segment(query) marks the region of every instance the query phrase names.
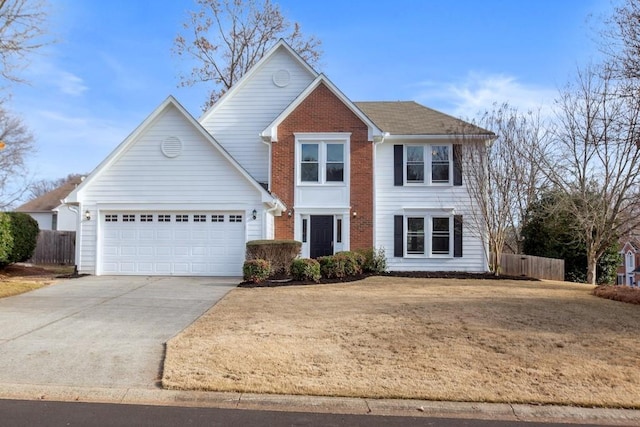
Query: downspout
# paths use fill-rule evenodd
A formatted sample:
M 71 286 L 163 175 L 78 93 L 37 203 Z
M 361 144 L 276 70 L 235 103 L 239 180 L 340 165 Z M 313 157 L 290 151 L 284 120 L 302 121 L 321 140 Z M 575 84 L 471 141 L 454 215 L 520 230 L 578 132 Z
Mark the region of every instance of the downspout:
M 373 151 L 372 162 L 373 178 L 374 182 L 372 183 L 373 191 L 372 198 L 373 196 L 373 210 L 372 214 L 373 216 L 372 220 L 373 234 L 373 248 L 377 250 L 377 237 L 376 233 L 377 227 L 376 228 L 377 218 L 377 201 L 376 168 L 376 162 L 377 146 L 383 143 L 385 139 L 390 133 L 386 132 L 381 135 L 373 137 Z
M 263 219 L 263 229 L 265 230 L 267 229 L 266 224 L 267 219 L 268 217 L 267 215 L 272 213 L 276 211 L 278 209 L 278 205 L 275 199 L 272 203 L 273 203 L 273 207 L 269 209 L 266 210 Z M 275 238 L 275 222 L 274 225 L 273 235 L 272 239 Z M 267 238 L 267 236 L 264 237 Z
M 260 134 L 261 142 L 266 145 L 268 146 L 268 181 L 267 186 L 268 186 L 267 190 L 270 191 L 271 189 L 272 164 L 272 138 L 270 137 L 264 136 Z M 277 202 L 276 205 L 277 207 Z

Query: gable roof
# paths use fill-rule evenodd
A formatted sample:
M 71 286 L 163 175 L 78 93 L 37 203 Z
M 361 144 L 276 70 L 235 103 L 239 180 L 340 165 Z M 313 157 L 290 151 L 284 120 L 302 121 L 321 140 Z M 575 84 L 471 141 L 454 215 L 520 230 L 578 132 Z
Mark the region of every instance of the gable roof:
M 222 105 L 249 80 L 278 49 L 284 49 L 314 78 L 318 76 L 318 72 L 313 69 L 284 39 L 280 39 L 276 44 L 263 55 L 258 62 L 254 65 L 230 88 L 199 118 L 199 122 L 205 122 Z
M 493 137 L 494 133 L 457 118 L 424 106 L 413 101 L 384 102 L 355 102 L 354 104 L 360 109 L 383 131 L 392 135 L 440 135 L 447 136 L 464 134 L 469 135 Z
M 61 201 L 67 197 L 82 181 L 84 177 L 79 176 L 73 177 L 60 186 L 18 207 L 15 211 L 18 212 L 49 212 L 61 205 Z
M 278 141 L 277 129 L 278 125 L 285 119 L 322 83 L 361 120 L 368 128 L 368 138 L 371 142 L 374 137 L 383 135 L 381 129 L 348 98 L 323 74 L 319 74 L 315 80 L 284 110 L 261 132 L 260 136 L 264 139 L 274 141 Z
M 271 203 L 283 211 L 287 208 L 276 196 L 271 194 L 246 171 L 215 139 L 198 121 L 194 119 L 178 101 L 174 97 L 170 95 L 119 145 L 111 152 L 107 158 L 100 163 L 82 183 L 71 192 L 65 200 L 65 203 L 78 203 L 77 196 L 78 192 L 88 185 L 105 170 L 113 164 L 128 147 L 136 141 L 139 135 L 143 133 L 155 120 L 163 112 L 169 108 L 173 107 L 227 160 L 233 167 L 237 169 L 252 186 L 261 193 L 263 202 Z

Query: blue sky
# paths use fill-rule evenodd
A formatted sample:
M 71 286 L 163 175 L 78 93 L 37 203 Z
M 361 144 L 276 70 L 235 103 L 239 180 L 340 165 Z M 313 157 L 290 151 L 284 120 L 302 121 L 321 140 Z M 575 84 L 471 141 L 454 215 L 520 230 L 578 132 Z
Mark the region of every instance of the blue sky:
M 412 100 L 453 115 L 468 118 L 495 102 L 507 101 L 522 109 L 547 108 L 578 66 L 598 56 L 595 30 L 612 8 L 610 0 L 398 0 L 391 1 L 327 0 L 319 2 L 288 0 L 278 2 L 287 18 L 301 23 L 304 32 L 318 37 L 322 42 L 323 55 L 318 70 L 325 73 L 351 100 Z M 171 53 L 174 39 L 194 4 L 189 0 L 52 0 L 49 28 L 58 41 L 34 56 L 23 75 L 32 85 L 14 87 L 10 108 L 20 114 L 36 136 L 38 150 L 29 161 L 32 179 L 56 179 L 69 173 L 88 173 L 171 93 L 197 118 L 207 92 L 206 87 L 178 88 L 178 74 L 189 67 Z

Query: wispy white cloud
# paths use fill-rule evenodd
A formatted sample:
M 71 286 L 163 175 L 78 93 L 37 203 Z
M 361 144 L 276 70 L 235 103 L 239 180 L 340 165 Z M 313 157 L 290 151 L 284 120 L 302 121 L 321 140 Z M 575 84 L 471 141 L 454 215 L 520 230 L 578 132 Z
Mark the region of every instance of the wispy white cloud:
M 30 81 L 36 82 L 41 86 L 45 86 L 57 90 L 60 94 L 69 95 L 74 97 L 78 97 L 84 94 L 89 88 L 87 84 L 83 78 L 67 70 L 61 68 L 52 62 L 46 60 L 46 57 L 40 57 L 39 60 L 34 61 L 32 65 L 29 67 L 27 79 Z
M 57 80 L 57 84 L 58 88 L 62 93 L 73 96 L 79 96 L 88 90 L 88 86 L 86 86 L 83 79 L 69 72 L 60 70 L 59 73 L 59 79 Z
M 438 108 L 458 117 L 469 118 L 475 117 L 480 112 L 490 108 L 495 103 L 507 103 L 523 111 L 540 111 L 542 116 L 548 116 L 552 114 L 552 104 L 557 95 L 557 89 L 527 84 L 520 81 L 515 77 L 502 74 L 483 74 L 471 71 L 466 77 L 457 81 L 441 82 L 423 82 L 419 85 L 420 89 L 415 96 L 418 101 L 428 105 L 438 105 Z

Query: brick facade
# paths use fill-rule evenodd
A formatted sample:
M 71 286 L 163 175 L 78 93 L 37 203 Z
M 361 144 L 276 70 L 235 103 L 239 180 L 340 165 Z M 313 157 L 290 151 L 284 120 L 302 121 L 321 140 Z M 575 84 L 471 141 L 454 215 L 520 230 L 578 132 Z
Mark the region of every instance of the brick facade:
M 351 132 L 350 145 L 350 199 L 352 211 L 357 213 L 356 217 L 351 216 L 350 237 L 351 249 L 373 247 L 373 143 L 368 141 L 368 127 L 352 111 L 322 83 L 278 126 L 278 141 L 272 144 L 272 169 L 271 190 L 290 208 L 294 206 L 295 166 L 295 139 L 294 132 L 314 132 L 318 133 L 339 132 Z M 294 235 L 294 218 L 285 214 L 275 220 L 275 239 L 292 239 Z

